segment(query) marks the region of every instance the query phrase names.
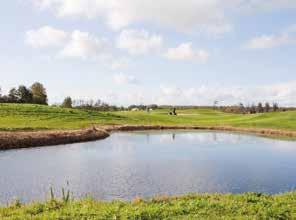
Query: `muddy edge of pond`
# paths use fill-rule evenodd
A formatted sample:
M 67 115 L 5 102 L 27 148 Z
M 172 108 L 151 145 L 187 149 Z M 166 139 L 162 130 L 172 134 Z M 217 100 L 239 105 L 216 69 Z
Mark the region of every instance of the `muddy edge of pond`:
M 97 126 L 89 129 L 85 129 L 68 131 L 47 131 L 25 132 L 0 132 L 0 150 L 4 150 L 35 147 L 58 145 L 69 144 L 83 142 L 93 141 L 97 140 L 104 139 L 110 136 L 110 132 L 121 131 L 130 131 L 153 130 L 171 130 L 176 129 L 183 130 L 207 130 L 228 131 L 248 133 L 252 133 L 258 135 L 273 137 L 281 137 L 296 138 L 296 131 L 279 130 L 271 129 L 246 128 L 242 128 L 226 126 L 172 126 L 150 125 L 109 125 L 107 126 Z
M 75 143 L 83 142 L 92 141 L 103 139 L 109 137 L 109 133 L 104 130 L 93 128 L 90 129 L 86 129 L 67 131 L 47 131 L 25 132 L 0 132 L 0 150 L 7 150 L 14 149 L 35 147 L 48 146 L 68 144 Z
M 262 136 L 271 137 L 279 137 L 296 138 L 296 131 L 282 130 L 261 128 L 263 129 L 257 128 L 245 128 L 241 127 L 223 126 L 172 126 L 150 125 L 109 125 L 107 126 L 100 126 L 99 128 L 104 130 L 108 132 L 119 131 L 139 131 L 144 130 L 142 131 L 149 130 L 201 130 L 222 131 L 229 131 L 241 133 L 254 134 Z

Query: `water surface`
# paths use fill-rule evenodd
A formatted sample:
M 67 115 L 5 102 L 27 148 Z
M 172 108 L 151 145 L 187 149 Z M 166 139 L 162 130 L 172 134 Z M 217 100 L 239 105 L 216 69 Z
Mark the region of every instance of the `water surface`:
M 238 193 L 252 191 L 270 193 L 276 193 L 290 191 L 296 189 L 296 142 L 271 139 L 243 134 L 207 131 L 147 131 L 143 132 L 135 132 L 113 133 L 110 138 L 99 141 L 61 146 L 14 150 L 0 152 L 0 203 L 5 203 L 15 198 L 19 198 L 26 202 L 34 200 L 44 200 L 48 194 L 51 185 L 57 192 L 69 182 L 69 188 L 76 198 L 90 195 L 97 199 L 109 200 L 114 199 L 131 199 L 137 196 L 148 197 L 159 195 L 173 195 L 194 192 L 205 192 Z

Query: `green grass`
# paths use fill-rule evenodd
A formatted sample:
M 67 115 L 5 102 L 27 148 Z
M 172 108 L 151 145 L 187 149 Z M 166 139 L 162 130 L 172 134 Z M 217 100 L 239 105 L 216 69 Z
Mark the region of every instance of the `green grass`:
M 17 203 L 8 207 L 0 208 L 0 219 L 7 220 L 18 219 L 22 220 L 41 219 L 67 219 L 72 220 L 79 219 L 102 219 L 106 220 L 111 219 L 137 219 L 141 220 L 154 219 L 187 219 L 260 219 L 296 219 L 296 193 L 287 193 L 273 196 L 254 193 L 237 194 L 227 194 L 223 195 L 219 194 L 189 195 L 180 197 L 160 197 L 148 200 L 136 199 L 131 202 L 114 201 L 110 202 L 97 201 L 90 199 L 86 199 L 66 202 L 53 200 L 43 203 L 36 203 L 25 205 Z
M 153 125 L 191 125 L 210 126 L 214 125 L 225 126 L 230 126 L 251 128 L 266 128 L 292 130 L 296 130 L 296 111 L 284 112 L 267 113 L 251 115 L 246 115 L 225 113 L 211 109 L 200 109 L 178 110 L 178 116 L 171 116 L 167 115 L 168 111 L 164 109 L 158 110 L 148 113 L 144 111 L 136 112 L 105 112 L 85 111 L 73 109 L 65 109 L 57 107 L 52 107 L 36 105 L 18 104 L 0 104 L 0 130 L 32 130 L 55 129 L 76 129 L 88 127 L 93 124 L 104 125 L 108 124 Z
M 296 219 L 296 192 L 270 196 L 252 193 L 233 195 L 235 194 L 223 195 L 218 194 L 202 195 L 190 195 L 177 198 L 169 198 L 165 197 L 146 200 L 137 199 L 132 202 L 125 202 L 115 201 L 111 202 L 95 201 L 91 199 L 87 199 L 65 202 L 53 200 L 48 202 L 23 205 L 17 203 L 8 207 L 0 208 L 0 219 L 6 220 L 15 219 L 23 220 L 30 219 L 122 219 Z M 167 115 L 168 110 L 156 110 L 151 113 L 143 112 L 98 112 L 34 105 L 0 104 L 0 130 L 31 130 L 54 129 L 76 129 L 88 127 L 93 124 L 102 125 L 112 124 L 155 125 L 169 125 L 230 126 L 252 128 L 268 128 L 290 130 L 296 130 L 296 112 L 281 112 L 250 115 L 229 114 L 211 109 L 200 109 L 178 110 L 178 116 L 171 116 Z

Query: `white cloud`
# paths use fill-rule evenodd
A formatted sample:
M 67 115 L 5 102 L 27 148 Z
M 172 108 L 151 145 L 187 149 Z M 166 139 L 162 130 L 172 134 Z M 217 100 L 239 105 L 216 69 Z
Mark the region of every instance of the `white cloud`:
M 130 60 L 126 58 L 120 58 L 118 59 L 114 59 L 112 63 L 111 64 L 111 69 L 114 70 L 123 69 L 127 68 L 130 64 Z
M 267 11 L 283 9 L 289 9 L 296 8 L 296 2 L 293 0 L 267 0 L 269 1 L 263 0 L 252 0 L 248 1 L 238 0 L 236 1 L 240 3 L 240 7 L 244 8 L 243 9 L 255 11 Z
M 25 37 L 25 41 L 26 43 L 34 48 L 42 48 L 55 47 L 60 46 L 64 44 L 68 36 L 66 32 L 62 30 L 56 29 L 47 25 L 36 30 L 30 30 L 26 32 Z
M 126 84 L 137 84 L 138 82 L 138 81 L 135 77 L 131 75 L 127 75 L 122 73 L 120 73 L 113 76 L 113 81 L 116 83 L 121 85 Z
M 76 30 L 72 32 L 70 41 L 67 43 L 60 53 L 61 56 L 66 57 L 78 58 L 87 59 L 94 59 L 108 57 L 108 46 L 109 44 L 107 40 L 103 38 L 99 38 L 94 36 L 87 32 L 82 32 L 78 30 Z
M 290 26 L 279 34 L 268 35 L 264 35 L 257 37 L 254 38 L 250 40 L 246 43 L 245 48 L 250 49 L 267 49 L 277 47 L 294 43 L 296 43 L 296 34 L 295 36 L 296 30 L 296 26 Z
M 127 50 L 129 54 L 136 55 L 145 54 L 151 51 L 158 51 L 162 46 L 163 40 L 161 36 L 160 35 L 152 34 L 144 30 L 136 30 L 130 29 L 128 30 L 123 30 L 120 34 L 117 40 L 117 46 L 118 48 Z
M 59 17 L 84 17 L 90 19 L 99 18 L 103 19 L 110 28 L 117 30 L 124 28 L 136 23 L 143 22 L 159 26 L 166 27 L 179 31 L 186 32 L 207 33 L 216 35 L 231 31 L 232 27 L 231 19 L 233 19 L 233 14 L 240 16 L 242 11 L 256 12 L 296 8 L 296 0 L 242 0 L 185 0 L 181 1 L 163 0 L 154 1 L 150 0 L 64 0 L 30 0 L 42 10 L 50 10 Z
M 182 94 L 182 93 L 181 89 L 180 89 L 176 87 L 172 87 L 164 85 L 161 85 L 160 88 L 161 94 L 165 96 L 178 96 Z
M 121 91 L 117 88 L 111 91 L 100 92 L 100 97 L 106 102 L 119 105 L 144 104 L 173 105 L 203 105 L 212 106 L 215 100 L 219 101 L 219 105 L 236 105 L 242 102 L 245 105 L 255 104 L 259 102 L 267 102 L 271 103 L 276 102 L 281 106 L 296 106 L 296 81 L 260 86 L 243 87 L 238 85 L 237 86 L 209 85 L 202 85 L 194 87 L 180 87 L 169 85 L 162 85 L 158 88 L 153 88 L 155 89 L 134 86 L 129 88 L 129 90 Z M 89 93 L 89 98 L 95 99 L 96 97 L 92 95 L 96 93 L 92 89 Z M 81 92 L 75 96 L 81 95 Z
M 183 43 L 178 46 L 179 47 L 173 48 L 169 48 L 164 56 L 168 59 L 175 60 L 190 60 L 204 62 L 208 60 L 209 55 L 207 51 L 201 49 L 197 50 L 194 50 L 192 47 L 192 43 L 190 42 L 186 43 Z
M 184 88 L 180 88 L 173 86 L 161 86 L 159 94 L 154 97 L 155 103 L 160 104 L 187 105 L 212 105 L 215 100 L 219 101 L 219 104 L 226 105 L 233 105 L 237 104 L 241 102 L 246 105 L 261 102 L 269 102 L 271 103 L 276 102 L 283 106 L 296 106 L 296 80 L 291 82 L 274 84 L 270 85 L 249 87 L 245 87 L 235 86 L 231 87 L 227 86 L 207 86 L 203 85 L 199 87 Z
M 178 31 L 182 31 L 189 32 L 193 31 L 202 32 L 212 32 L 216 33 L 228 31 L 230 26 L 227 21 L 224 14 L 223 8 L 221 8 L 218 0 L 191 0 L 181 1 L 161 0 L 156 2 L 149 0 L 122 0 L 120 1 L 116 1 L 116 6 L 111 9 L 108 16 L 108 22 L 111 27 L 116 29 L 128 26 L 133 23 L 141 22 L 145 22 L 174 29 Z
M 225 8 L 225 4 L 218 0 L 188 0 L 182 1 L 160 0 L 155 3 L 155 1 L 147 0 L 62 0 L 31 0 L 41 9 L 47 9 L 53 11 L 58 17 L 74 16 L 78 17 L 95 18 L 100 17 L 104 19 L 109 27 L 116 30 L 123 28 L 135 23 L 141 22 L 145 22 L 171 28 L 180 31 L 185 31 L 208 32 L 216 34 L 227 32 L 231 29 L 231 24 L 228 22 L 224 12 Z
M 32 0 L 33 4 L 42 10 L 46 10 L 46 9 L 50 10 L 54 13 L 59 17 L 73 16 L 84 17 L 91 19 L 101 15 L 111 4 L 108 4 L 113 0 L 108 1 L 104 0 Z
M 77 30 L 71 32 L 67 32 L 63 30 L 56 29 L 48 26 L 45 26 L 37 30 L 31 30 L 26 32 L 25 42 L 31 46 L 36 49 L 45 48 L 55 48 L 57 56 L 53 55 L 56 57 L 65 57 L 72 58 L 87 59 L 95 61 L 104 59 L 106 61 L 110 62 L 110 66 L 112 66 L 113 58 L 111 54 L 111 46 L 109 41 L 104 38 L 100 38 L 93 35 L 87 32 L 84 32 Z
M 106 101 L 107 103 L 111 103 L 111 104 L 127 106 L 133 104 L 143 104 L 147 102 L 147 96 L 146 98 L 142 91 L 134 90 L 133 90 L 129 92 L 120 92 L 112 90 L 110 91 L 109 91 L 104 95 L 102 95 L 102 99 Z
M 271 48 L 282 45 L 287 44 L 290 42 L 289 37 L 285 35 L 281 36 L 269 35 L 262 35 L 264 36 L 256 37 L 254 38 L 249 41 L 246 46 L 249 49 L 264 49 Z

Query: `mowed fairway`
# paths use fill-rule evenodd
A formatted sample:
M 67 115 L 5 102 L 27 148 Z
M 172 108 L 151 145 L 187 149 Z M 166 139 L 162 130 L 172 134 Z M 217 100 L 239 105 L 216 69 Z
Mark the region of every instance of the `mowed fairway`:
M 250 115 L 235 114 L 225 113 L 217 110 L 209 109 L 195 109 L 177 110 L 179 116 L 172 116 L 168 115 L 168 109 L 160 109 L 148 113 L 144 111 L 134 112 L 129 111 L 117 112 L 106 112 L 86 111 L 74 109 L 65 109 L 58 107 L 53 107 L 36 105 L 22 104 L 0 104 L 0 130 L 6 131 L 9 130 L 33 130 L 56 129 L 74 129 L 85 128 L 94 125 L 127 124 L 132 125 L 184 125 L 207 126 L 228 126 L 252 128 L 264 128 L 290 130 L 296 130 L 296 111 L 284 112 L 266 113 Z

